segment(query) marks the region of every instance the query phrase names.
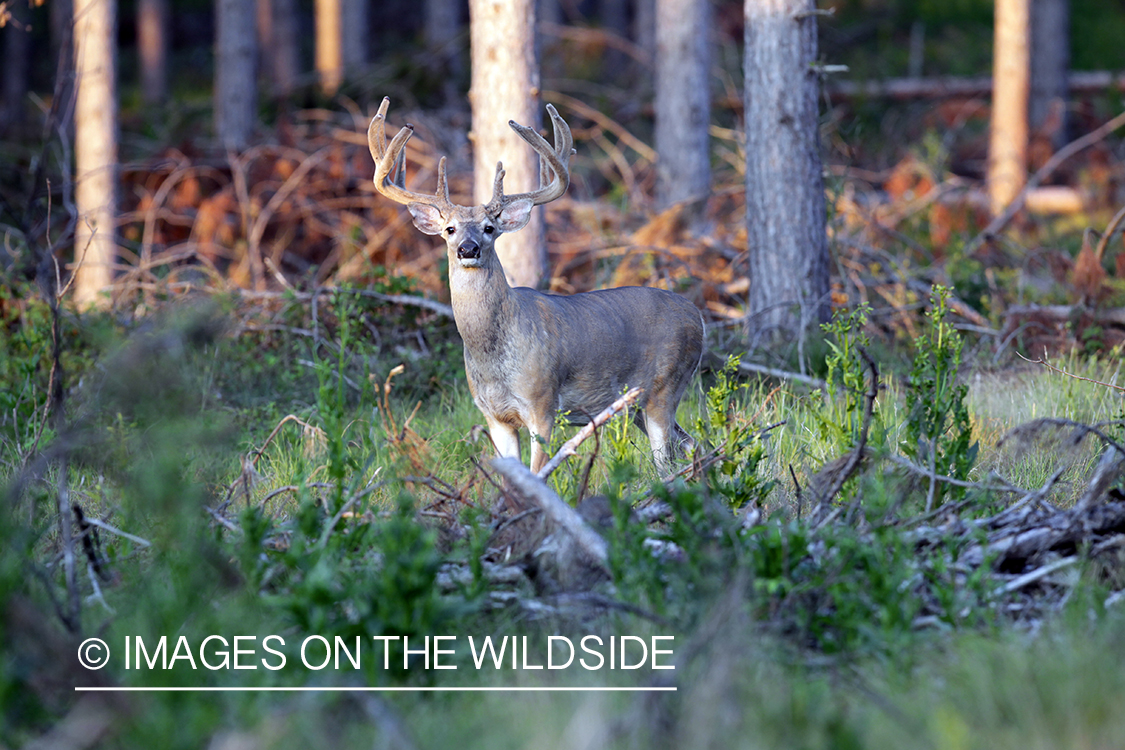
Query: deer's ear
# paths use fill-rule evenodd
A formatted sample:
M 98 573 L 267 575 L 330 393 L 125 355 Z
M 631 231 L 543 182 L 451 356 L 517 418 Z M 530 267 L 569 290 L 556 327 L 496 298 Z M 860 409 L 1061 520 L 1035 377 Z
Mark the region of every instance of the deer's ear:
M 530 199 L 520 199 L 508 203 L 500 212 L 496 219 L 497 227 L 502 232 L 506 233 L 518 231 L 528 223 L 531 211 L 534 205 Z
M 407 205 L 408 209 L 412 215 L 414 224 L 417 229 L 428 235 L 438 235 L 442 230 L 444 222 L 441 213 L 436 207 L 426 204 L 413 202 Z

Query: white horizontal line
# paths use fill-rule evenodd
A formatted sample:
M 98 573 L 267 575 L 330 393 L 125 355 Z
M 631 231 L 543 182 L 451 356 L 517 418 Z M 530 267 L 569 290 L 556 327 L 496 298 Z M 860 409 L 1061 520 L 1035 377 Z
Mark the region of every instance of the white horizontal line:
M 75 686 L 75 692 L 676 692 L 678 687 L 514 687 L 471 687 L 463 686 L 441 687 L 415 687 L 411 686 L 389 687 L 352 687 L 338 686 L 316 687 L 111 687 L 100 686 L 93 687 Z

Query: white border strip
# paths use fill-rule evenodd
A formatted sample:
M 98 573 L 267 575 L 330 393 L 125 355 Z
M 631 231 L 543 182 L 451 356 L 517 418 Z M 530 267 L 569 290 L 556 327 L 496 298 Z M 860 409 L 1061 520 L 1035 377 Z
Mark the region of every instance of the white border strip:
M 73 689 L 77 692 L 676 692 L 678 687 L 467 687 L 415 687 L 411 686 L 393 687 L 349 687 L 339 686 L 317 687 L 100 687 L 89 687 L 77 686 Z

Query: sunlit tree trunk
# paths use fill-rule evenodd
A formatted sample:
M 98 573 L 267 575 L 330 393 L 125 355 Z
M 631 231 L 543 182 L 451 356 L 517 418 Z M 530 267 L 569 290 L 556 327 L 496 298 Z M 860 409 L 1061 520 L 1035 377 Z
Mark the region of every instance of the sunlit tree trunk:
M 215 87 L 216 136 L 225 149 L 241 150 L 248 144 L 256 122 L 257 106 L 256 64 L 257 60 L 256 37 L 256 13 L 255 0 L 218 0 Z
M 826 235 L 826 212 L 818 133 L 818 78 L 813 66 L 817 58 L 817 32 L 814 0 L 745 0 L 745 62 L 746 202 L 749 261 L 749 321 L 751 330 L 775 339 L 778 334 L 798 334 L 828 317 L 829 259 Z
M 315 66 L 321 89 L 327 95 L 335 94 L 342 82 L 344 61 L 343 54 L 342 23 L 343 12 L 342 0 L 315 0 Z
M 505 191 L 511 193 L 533 190 L 539 186 L 539 157 L 507 124 L 509 119 L 538 129 L 542 120 L 538 107 L 539 75 L 535 44 L 535 0 L 470 0 L 470 19 L 472 132 L 474 151 L 474 200 L 481 204 L 491 198 L 497 161 L 502 161 L 506 170 Z M 536 208 L 528 225 L 521 231 L 498 238 L 495 248 L 511 284 L 537 287 L 547 267 L 542 208 Z
M 75 233 L 75 301 L 81 307 L 97 306 L 106 300 L 103 293 L 111 283 L 116 251 L 117 106 L 115 81 L 116 65 L 116 0 L 75 0 L 73 7 L 76 75 L 75 137 L 75 196 L 78 218 Z
M 704 199 L 710 191 L 711 172 L 709 151 L 711 31 L 709 3 L 705 0 L 656 0 L 655 109 L 655 144 L 659 159 L 657 166 L 657 202 L 663 208 L 677 202 Z
M 142 101 L 146 104 L 153 105 L 163 103 L 167 97 L 167 69 L 169 25 L 169 13 L 168 0 L 138 0 L 137 9 L 137 40 L 140 63 Z
M 991 208 L 994 215 L 1002 212 L 1022 190 L 1026 181 L 1026 163 L 1028 138 L 1029 58 L 1029 0 L 996 0 L 994 28 L 993 92 L 990 128 L 990 141 L 987 177 Z

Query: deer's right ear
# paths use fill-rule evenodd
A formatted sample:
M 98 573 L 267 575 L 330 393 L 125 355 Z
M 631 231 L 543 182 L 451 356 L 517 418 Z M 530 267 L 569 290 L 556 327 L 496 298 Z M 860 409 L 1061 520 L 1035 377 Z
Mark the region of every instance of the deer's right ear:
M 426 204 L 413 202 L 408 204 L 408 209 L 412 215 L 415 227 L 422 232 L 428 235 L 438 235 L 442 230 L 444 222 L 441 212 L 434 206 Z

